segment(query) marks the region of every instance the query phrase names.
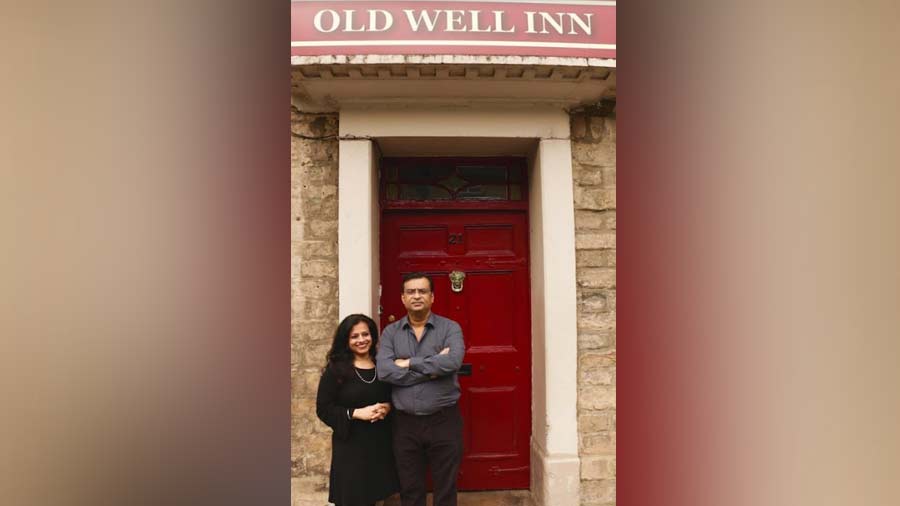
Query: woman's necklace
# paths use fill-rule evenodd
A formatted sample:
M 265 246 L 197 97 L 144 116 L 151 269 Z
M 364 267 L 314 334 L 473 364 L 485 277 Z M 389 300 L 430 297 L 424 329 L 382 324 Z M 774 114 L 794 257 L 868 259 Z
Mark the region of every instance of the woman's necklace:
M 373 371 L 375 372 L 372 379 L 367 381 L 367 380 L 363 378 L 361 374 L 360 375 L 359 370 L 354 364 L 354 370 L 359 379 L 365 383 L 368 384 L 374 383 L 374 382 L 377 378 L 377 370 Z

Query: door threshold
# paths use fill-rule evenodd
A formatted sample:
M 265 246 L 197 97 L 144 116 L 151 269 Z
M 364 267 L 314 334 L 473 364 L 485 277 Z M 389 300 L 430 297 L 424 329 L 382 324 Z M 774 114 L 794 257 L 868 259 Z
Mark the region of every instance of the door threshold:
M 530 490 L 493 490 L 491 491 L 462 491 L 458 492 L 458 506 L 533 506 L 533 503 Z M 401 506 L 399 495 L 394 495 L 383 502 L 383 506 Z M 428 493 L 426 506 L 433 506 L 433 501 L 432 494 Z

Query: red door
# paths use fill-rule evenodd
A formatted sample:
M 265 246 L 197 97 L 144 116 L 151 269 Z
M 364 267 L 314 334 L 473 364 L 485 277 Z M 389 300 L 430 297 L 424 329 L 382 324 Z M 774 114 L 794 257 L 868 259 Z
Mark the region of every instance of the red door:
M 385 209 L 382 216 L 381 237 L 382 328 L 405 314 L 400 298 L 402 274 L 419 270 L 431 275 L 435 284 L 434 312 L 457 321 L 462 327 L 466 344 L 464 365 L 459 378 L 462 391 L 460 405 L 464 421 L 464 455 L 459 477 L 459 489 L 464 490 L 529 488 L 529 443 L 531 432 L 531 344 L 527 214 L 525 210 L 476 210 L 470 202 L 466 210 L 436 209 Z M 461 271 L 466 274 L 460 291 L 452 290 L 449 275 L 452 271 Z

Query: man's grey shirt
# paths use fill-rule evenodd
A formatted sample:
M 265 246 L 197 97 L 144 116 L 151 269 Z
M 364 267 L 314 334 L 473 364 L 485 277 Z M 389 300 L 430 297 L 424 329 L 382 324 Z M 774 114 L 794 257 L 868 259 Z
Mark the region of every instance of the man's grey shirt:
M 417 415 L 426 415 L 455 404 L 461 396 L 457 373 L 462 363 L 465 349 L 462 331 L 457 322 L 432 313 L 427 320 L 421 341 L 417 341 L 415 334 L 406 316 L 383 329 L 376 360 L 377 373 L 380 379 L 393 385 L 392 399 L 394 409 Z M 410 368 L 399 368 L 393 360 L 410 358 Z M 451 348 L 448 354 L 440 356 L 440 351 L 447 347 Z

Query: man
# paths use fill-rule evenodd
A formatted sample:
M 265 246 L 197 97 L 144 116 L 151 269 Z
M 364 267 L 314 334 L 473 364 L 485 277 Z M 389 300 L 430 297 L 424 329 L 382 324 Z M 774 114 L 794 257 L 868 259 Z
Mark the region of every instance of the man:
M 383 330 L 376 362 L 378 376 L 383 381 L 393 384 L 392 398 L 395 415 L 393 426 L 393 445 L 401 489 L 402 506 L 426 506 L 426 465 L 430 464 L 434 487 L 434 506 L 457 506 L 456 488 L 457 476 L 462 454 L 462 420 L 457 404 L 460 394 L 457 372 L 461 365 L 465 350 L 461 328 L 456 322 L 432 313 L 431 309 L 434 299 L 432 279 L 423 273 L 413 273 L 403 276 L 401 299 L 408 314 Z

